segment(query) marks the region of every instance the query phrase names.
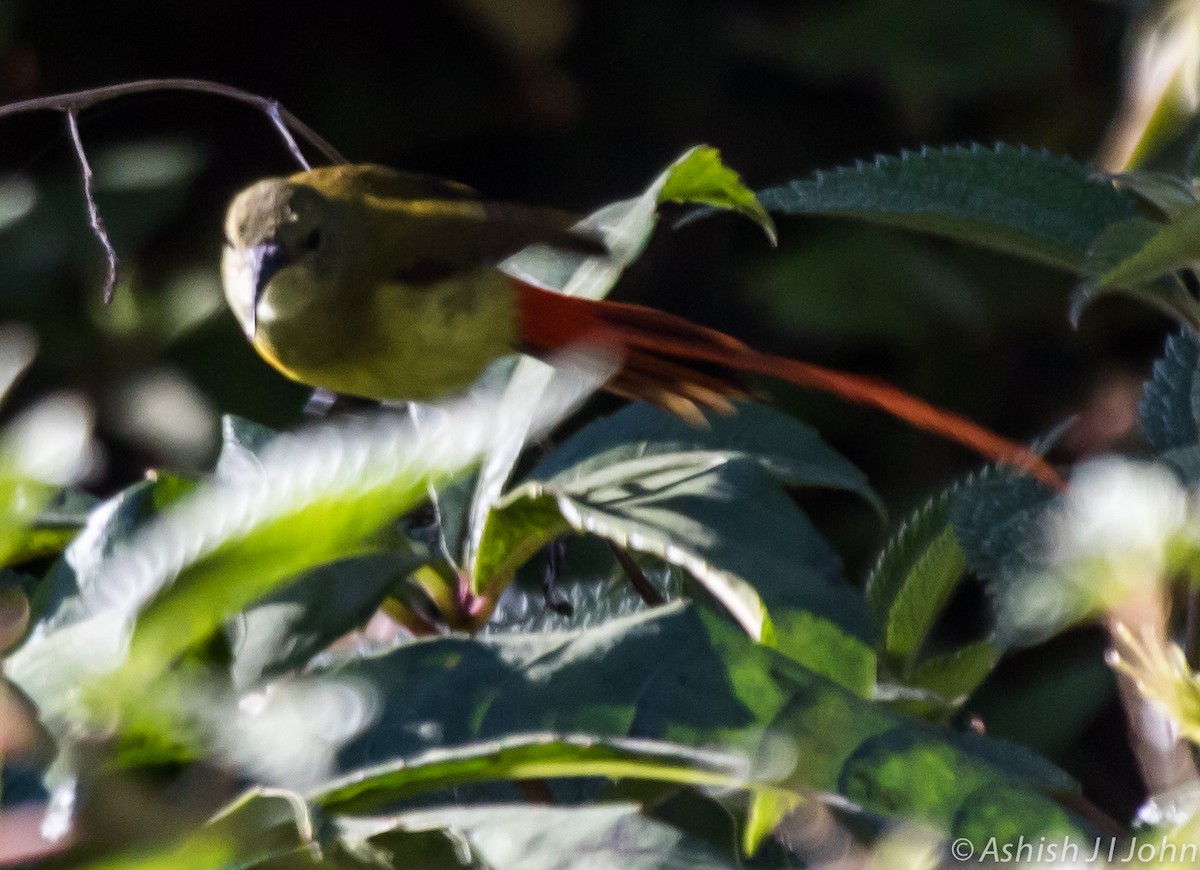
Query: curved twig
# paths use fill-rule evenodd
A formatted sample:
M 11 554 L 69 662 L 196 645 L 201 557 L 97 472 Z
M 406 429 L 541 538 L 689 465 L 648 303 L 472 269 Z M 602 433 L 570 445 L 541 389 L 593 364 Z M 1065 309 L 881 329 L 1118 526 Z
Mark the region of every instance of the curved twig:
M 124 96 L 142 93 L 173 91 L 204 93 L 253 106 L 266 113 L 283 137 L 294 157 L 307 169 L 307 164 L 291 135 L 292 130 L 334 163 L 349 162 L 331 144 L 275 100 L 231 86 L 205 80 L 181 78 L 163 78 L 133 81 L 57 95 L 29 99 L 0 106 L 0 119 L 16 114 L 48 110 L 77 113 L 96 104 Z
M 0 120 L 13 115 L 38 111 L 57 111 L 66 114 L 68 127 L 81 173 L 90 227 L 104 250 L 107 262 L 107 272 L 103 295 L 105 303 L 111 301 L 117 282 L 118 259 L 95 200 L 94 175 L 83 146 L 79 128 L 79 112 L 99 103 L 134 94 L 167 91 L 203 93 L 243 103 L 257 108 L 267 116 L 295 160 L 306 170 L 311 168 L 295 138 L 293 131 L 333 163 L 349 162 L 331 144 L 275 100 L 231 86 L 205 80 L 181 78 L 162 78 L 141 80 L 25 100 L 0 106 Z
M 67 109 L 65 114 L 83 180 L 83 191 L 87 206 L 90 226 L 104 249 L 107 262 L 107 272 L 103 294 L 105 304 L 111 301 L 116 286 L 118 262 L 115 249 L 111 242 L 96 202 L 94 192 L 94 174 L 85 152 L 80 135 L 77 112 L 73 109 Z

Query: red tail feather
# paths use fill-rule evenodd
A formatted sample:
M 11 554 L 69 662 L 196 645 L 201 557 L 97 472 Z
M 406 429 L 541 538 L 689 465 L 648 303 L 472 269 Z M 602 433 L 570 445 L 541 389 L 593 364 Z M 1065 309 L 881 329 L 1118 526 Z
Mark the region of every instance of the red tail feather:
M 741 374 L 764 375 L 803 387 L 831 393 L 846 400 L 878 408 L 914 426 L 952 440 L 989 459 L 1013 466 L 1058 489 L 1064 481 L 1045 461 L 1024 446 L 992 432 L 962 416 L 942 410 L 880 381 L 758 351 L 733 338 L 667 313 L 637 305 L 580 299 L 515 281 L 523 349 L 539 357 L 579 342 L 620 349 L 623 365 L 605 388 L 627 398 L 644 400 L 694 421 L 703 422 L 702 408 L 728 412 L 732 400 L 747 395 Z

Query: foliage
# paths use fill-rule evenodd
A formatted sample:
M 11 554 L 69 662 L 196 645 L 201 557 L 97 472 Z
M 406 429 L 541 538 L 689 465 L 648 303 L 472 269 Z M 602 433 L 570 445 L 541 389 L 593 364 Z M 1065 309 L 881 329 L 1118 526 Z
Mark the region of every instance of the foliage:
M 1200 310 L 1188 289 L 1198 211 L 1193 178 L 1149 171 L 1104 175 L 1073 159 L 1004 144 L 920 149 L 753 190 L 707 145 L 685 151 L 638 196 L 601 208 L 585 219 L 612 251 L 603 259 L 530 248 L 501 264 L 508 272 L 595 299 L 606 295 L 646 252 L 664 211 L 684 204 L 690 224 L 723 210 L 750 219 L 775 243 L 777 216 L 824 216 L 932 235 L 1068 272 L 1077 282 L 1071 317 L 1112 292 L 1128 295 L 1181 323 L 1141 392 L 1140 424 L 1151 458 L 1081 465 L 1064 493 L 1008 470 L 986 467 L 938 491 L 893 527 L 861 588 L 850 578 L 817 510 L 822 492 L 849 495 L 886 523 L 885 503 L 861 470 L 797 418 L 752 399 L 697 428 L 647 406 L 570 417 L 597 383 L 564 360 L 555 369 L 529 360 L 496 367 L 467 399 L 428 408 L 374 409 L 285 431 L 229 413 L 221 417 L 219 458 L 184 474 L 158 469 L 98 501 L 78 484 L 92 451 L 90 411 L 78 399 L 53 397 L 24 410 L 0 431 L 0 825 L 31 803 L 63 867 L 787 867 L 821 862 L 804 819 L 828 821 L 863 860 L 918 864 L 955 839 L 1077 843 L 1084 854 L 1113 828 L 1065 770 L 1027 747 L 971 729 L 971 701 L 1009 654 L 1098 616 L 1113 625 L 1111 665 L 1193 741 L 1200 730 L 1193 637 L 1175 646 L 1170 622 L 1138 634 L 1119 621 L 1139 602 L 1162 602 L 1200 566 L 1200 515 L 1191 491 L 1200 479 Z M 128 286 L 117 288 L 113 321 L 168 346 L 211 309 L 153 317 Z M 878 16 L 912 26 L 905 4 L 873 0 L 823 14 L 817 23 L 833 36 Z M 973 632 L 946 631 L 946 615 L 969 583 L 986 589 L 993 617 Z M 0 396 L 33 358 L 26 335 L 0 333 Z M 926 69 L 902 30 L 868 60 L 884 69 Z M 1194 817 L 1147 815 L 1141 832 L 1187 843 Z M 855 59 L 810 43 L 794 56 L 829 72 Z M 0 266 L 34 244 L 36 226 L 17 222 L 18 234 L 0 240 Z M 971 66 L 982 87 L 1004 83 L 985 53 Z M 1043 20 L 1030 3 L 1015 24 L 998 14 L 995 28 Z M 190 172 L 182 153 L 166 147 L 168 165 Z M 965 85 L 936 78 L 949 99 Z M 113 237 L 140 230 L 115 218 Z M 1050 451 L 1061 428 L 1034 445 Z M 876 250 L 912 253 L 890 240 Z

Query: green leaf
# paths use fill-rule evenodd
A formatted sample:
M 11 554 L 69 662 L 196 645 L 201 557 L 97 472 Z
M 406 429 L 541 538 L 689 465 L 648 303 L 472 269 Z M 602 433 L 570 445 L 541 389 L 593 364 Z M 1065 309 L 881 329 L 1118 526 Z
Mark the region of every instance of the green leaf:
M 582 225 L 600 232 L 609 250 L 608 257 L 592 258 L 539 246 L 528 248 L 502 263 L 500 267 L 513 276 L 575 296 L 593 299 L 604 298 L 622 274 L 641 254 L 655 228 L 664 191 L 673 185 L 673 198 L 726 205 L 747 212 L 756 220 L 766 217 L 764 228 L 771 227 L 770 218 L 749 204 L 754 196 L 742 188 L 735 174 L 721 166 L 718 153 L 708 147 L 690 148 L 657 177 L 639 197 L 612 204 L 590 215 Z M 498 501 L 527 439 L 528 424 L 522 424 L 521 412 L 534 404 L 550 383 L 554 370 L 540 361 L 524 358 L 512 369 L 500 415 L 509 422 L 484 461 L 471 506 L 464 564 L 475 565 L 478 560 L 477 550 L 489 509 Z
M 1045 486 L 1025 476 L 1016 476 L 1001 470 L 987 469 L 954 488 L 951 498 L 950 517 L 971 568 L 985 578 L 1001 578 L 1026 566 L 1036 557 L 1040 546 L 1036 525 L 1040 515 L 1052 501 L 1054 495 Z
M 755 639 L 764 636 L 767 608 L 786 606 L 808 609 L 857 634 L 865 629 L 860 600 L 842 580 L 837 556 L 781 489 L 755 462 L 706 451 L 663 453 L 614 463 L 592 471 L 568 472 L 546 482 L 528 482 L 510 493 L 491 515 L 485 537 L 489 561 L 480 565 L 484 596 L 492 599 L 510 582 L 516 567 L 563 529 L 552 521 L 555 510 L 572 529 L 606 538 L 622 548 L 649 554 L 686 569 Z M 492 542 L 519 525 L 518 543 L 505 548 Z M 543 530 L 540 537 L 528 537 L 529 517 L 536 514 Z
M 294 867 L 297 854 L 307 852 L 311 855 L 317 838 L 317 828 L 328 821 L 306 803 L 298 793 L 276 788 L 257 786 L 251 788 L 213 815 L 204 825 L 204 829 L 238 844 L 237 866 L 273 867 L 272 859 L 282 859 L 287 867 Z
M 1008 786 L 981 786 L 963 802 L 963 811 L 949 828 L 949 835 L 985 845 L 991 842 L 1006 844 L 1018 844 L 1024 835 L 1026 843 L 1031 839 L 1030 832 L 1036 832 L 1036 838 L 1046 842 L 1062 843 L 1069 840 L 1079 845 L 1081 855 L 1088 855 L 1093 844 L 1103 840 L 1083 834 L 1064 808 L 1046 800 L 1030 800 L 1028 793 Z
M 377 723 L 344 748 L 340 756 L 347 777 L 339 782 L 356 789 L 355 771 L 370 770 L 391 778 L 384 789 L 365 795 L 364 812 L 384 800 L 412 793 L 404 777 L 404 760 L 488 741 L 538 733 L 647 738 L 685 746 L 711 746 L 752 759 L 744 773 L 747 782 L 771 781 L 791 791 L 847 792 L 852 775 L 844 767 L 878 736 L 896 731 L 937 746 L 951 765 L 973 768 L 979 781 L 1031 788 L 1030 800 L 1040 799 L 1041 774 L 994 766 L 982 749 L 947 745 L 948 733 L 894 714 L 809 671 L 787 657 L 751 641 L 733 625 L 695 608 L 676 604 L 579 632 L 533 636 L 445 637 L 408 645 L 374 658 L 355 660 L 335 672 L 341 678 L 376 687 L 379 703 Z M 939 818 L 953 816 L 955 803 L 969 796 L 971 783 L 945 791 L 935 808 Z M 903 817 L 914 805 L 903 803 L 869 803 L 867 810 Z M 436 789 L 437 776 L 421 774 L 423 788 Z M 864 783 L 869 795 L 882 785 Z
M 742 837 L 742 851 L 748 855 L 754 855 L 784 819 L 804 803 L 800 796 L 780 791 L 762 791 L 752 794 Z
M 593 536 L 573 536 L 559 540 L 565 552 L 555 579 L 554 596 L 574 609 L 569 615 L 546 607 L 544 585 L 546 564 L 535 557 L 518 571 L 513 583 L 506 588 L 486 627 L 487 632 L 524 633 L 573 630 L 598 626 L 610 620 L 645 611 L 655 605 L 647 602 L 615 555 L 609 543 Z M 684 570 L 645 554 L 627 554 L 663 602 L 680 600 L 691 583 Z
M 890 611 L 884 641 L 884 648 L 888 655 L 902 662 L 902 671 L 908 671 L 926 639 L 936 619 L 958 584 L 964 570 L 964 556 L 953 529 L 947 525 L 929 544 L 911 566 Z
M 1054 495 L 1043 485 L 1026 476 L 1019 477 L 994 469 L 989 469 L 955 488 L 952 498 L 950 516 L 958 539 L 967 557 L 967 564 L 987 585 L 988 592 L 994 599 L 1001 600 L 1016 580 L 1028 573 L 1040 570 L 1043 516 Z M 1006 608 L 1000 606 L 995 640 L 1003 649 L 1019 641 L 1027 642 L 1033 639 L 1019 637 L 1019 626 L 1009 624 L 1005 617 Z
M 1093 177 L 1088 167 L 1071 160 L 1022 147 L 974 145 L 910 152 L 815 175 L 812 179 L 795 181 L 760 192 L 759 200 L 769 212 L 787 214 L 838 215 L 931 233 L 987 247 L 1071 271 L 1079 271 L 1093 240 L 1109 225 L 1135 214 L 1135 197 Z
M 707 146 L 700 146 L 693 149 L 673 166 L 659 195 L 659 202 L 666 202 L 702 204 L 737 212 L 759 224 L 773 246 L 777 243 L 777 235 L 773 219 L 736 172 L 725 165 L 718 150 Z
M 756 784 L 746 778 L 746 760 L 730 753 L 697 750 L 684 746 L 648 740 L 601 739 L 587 736 L 545 733 L 512 736 L 505 739 L 432 750 L 412 758 L 364 768 L 325 784 L 307 795 L 307 799 L 328 813 L 364 814 L 420 794 L 484 782 L 575 777 L 632 778 L 706 787 L 755 788 Z
M 1069 314 L 1072 325 L 1077 326 L 1086 307 L 1101 295 L 1118 292 L 1158 309 L 1184 323 L 1194 322 L 1193 304 L 1181 282 L 1172 274 L 1154 274 L 1133 282 L 1107 283 L 1108 277 L 1131 261 L 1137 259 L 1161 230 L 1162 225 L 1141 217 L 1136 217 L 1110 225 L 1096 239 L 1088 253 L 1083 270 L 1084 279 L 1071 296 Z
M 294 582 L 268 595 L 239 615 L 229 629 L 233 658 L 232 671 L 235 687 L 246 688 L 262 680 L 299 668 L 334 641 L 361 626 L 374 614 L 389 591 L 423 560 L 417 552 L 391 551 L 339 560 L 313 569 Z
M 909 681 L 914 686 L 926 689 L 940 696 L 953 706 L 960 706 L 992 671 L 1000 659 L 1001 651 L 993 641 L 987 640 L 971 644 L 948 653 L 924 660 L 914 671 Z
M 1100 289 L 1128 288 L 1145 284 L 1162 275 L 1189 266 L 1200 257 L 1200 242 L 1196 241 L 1200 233 L 1200 206 L 1192 206 L 1170 222 L 1159 225 L 1155 233 L 1132 255 L 1128 257 L 1099 277 L 1097 284 Z
M 922 820 L 944 830 L 977 830 L 982 820 L 992 818 L 993 808 L 985 799 L 991 790 L 1002 790 L 1005 807 L 996 822 L 1010 823 L 1014 837 L 1022 831 L 1026 837 L 1079 835 L 1079 825 L 1050 799 L 1015 785 L 998 782 L 987 767 L 979 761 L 957 751 L 952 744 L 909 730 L 896 729 L 881 734 L 862 744 L 843 769 L 842 790 L 850 799 L 868 806 L 904 807 L 910 821 Z M 960 815 L 959 808 L 970 807 L 969 816 Z M 973 802 L 983 799 L 983 807 L 973 806 Z
M 1197 191 L 1193 180 L 1187 179 L 1167 173 L 1140 170 L 1113 174 L 1110 178 L 1111 183 L 1118 189 L 1127 190 L 1162 213 L 1166 218 L 1174 218 L 1198 204 Z
M 425 498 L 428 481 L 447 478 L 476 460 L 489 443 L 496 423 L 495 402 L 477 401 L 447 410 L 437 425 L 415 432 L 388 414 L 320 426 L 275 441 L 262 455 L 259 473 L 213 480 L 198 487 L 152 522 L 133 531 L 127 540 L 112 545 L 102 540 L 89 584 L 80 587 L 79 629 L 64 638 L 52 631 L 25 645 L 8 664 L 40 687 L 49 650 L 67 646 L 73 654 L 98 643 L 101 649 L 79 671 L 57 668 L 59 680 L 95 682 L 99 673 L 121 663 L 122 637 L 135 622 L 128 657 L 105 691 L 112 700 L 133 703 L 178 656 L 209 636 L 240 610 L 318 565 L 379 550 L 386 542 L 378 533 L 395 518 Z M 537 416 L 545 420 L 564 410 L 573 396 L 564 394 Z
M 705 427 L 696 427 L 667 412 L 639 402 L 593 422 L 539 462 L 530 476 L 537 480 L 572 480 L 592 471 L 609 467 L 620 461 L 687 451 L 717 451 L 731 458 L 753 461 L 784 485 L 826 487 L 856 493 L 882 514 L 885 508 L 859 468 L 826 444 L 815 429 L 784 413 L 757 402 L 741 402 L 735 414 L 707 413 Z
M 743 866 L 735 853 L 724 854 L 713 846 L 657 819 L 649 818 L 637 804 L 615 803 L 590 806 L 540 807 L 505 804 L 417 810 L 359 825 L 343 822 L 343 829 L 359 837 L 369 836 L 368 844 L 382 854 L 403 858 L 405 867 L 439 870 L 446 868 L 486 867 L 492 870 L 558 870 L 570 867 L 607 868 L 619 867 L 628 870 L 737 870 Z M 416 838 L 436 832 L 456 845 L 453 858 L 446 847 L 434 848 L 434 864 L 425 857 L 433 844 Z
M 903 523 L 881 554 L 867 579 L 866 596 L 881 635 L 882 648 L 904 675 L 910 672 L 923 642 L 960 578 L 963 570 L 963 555 L 949 521 L 950 495 L 944 492 L 930 501 Z
M 474 578 L 485 595 L 492 599 L 512 580 L 517 568 L 552 539 L 573 528 L 687 569 L 752 632 L 762 631 L 759 594 L 769 606 L 810 606 L 854 634 L 863 634 L 862 606 L 848 588 L 831 579 L 841 576 L 835 555 L 767 475 L 790 486 L 829 486 L 858 493 L 880 509 L 880 503 L 859 470 L 826 445 L 815 431 L 782 413 L 748 402 L 734 415 L 710 415 L 708 428 L 695 427 L 650 406 L 634 405 L 587 427 L 537 465 L 529 482 L 515 490 L 489 515 L 479 546 Z M 622 489 L 636 496 L 621 498 Z
M 1200 439 L 1200 429 L 1198 429 L 1197 398 L 1200 394 L 1200 342 L 1190 330 L 1183 330 L 1167 340 L 1163 355 L 1154 363 L 1151 377 L 1144 385 L 1142 399 L 1138 409 L 1140 427 L 1148 443 L 1159 452 L 1196 446 Z
M 876 673 L 876 657 L 870 647 L 861 640 L 846 633 L 830 622 L 805 611 L 793 610 L 777 610 L 772 613 L 772 621 L 775 631 L 774 649 L 798 662 L 811 671 L 829 679 L 861 697 L 869 698 L 873 695 Z
M 131 663 L 154 670 L 213 631 L 221 622 L 298 574 L 321 564 L 378 550 L 380 543 L 375 536 L 389 522 L 425 499 L 429 480 L 445 479 L 474 462 L 487 445 L 495 422 L 495 407 L 483 405 L 447 415 L 440 426 L 413 430 L 384 415 L 359 423 L 324 426 L 276 443 L 264 454 L 262 474 L 233 481 L 219 479 L 204 487 L 103 567 L 104 580 L 112 584 L 119 577 L 132 594 L 116 604 L 118 608 L 142 607 L 133 640 Z M 152 553 L 184 560 L 181 568 L 150 562 L 150 572 L 141 567 Z

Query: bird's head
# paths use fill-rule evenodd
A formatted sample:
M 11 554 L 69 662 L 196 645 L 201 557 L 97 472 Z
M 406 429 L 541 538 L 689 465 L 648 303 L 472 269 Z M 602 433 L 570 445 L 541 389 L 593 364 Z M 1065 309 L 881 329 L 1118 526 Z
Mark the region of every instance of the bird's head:
M 249 339 L 254 339 L 261 321 L 285 315 L 290 296 L 293 303 L 301 304 L 303 293 L 286 293 L 287 284 L 311 289 L 317 276 L 329 273 L 334 255 L 334 204 L 313 187 L 293 179 L 272 178 L 258 182 L 237 195 L 229 207 L 225 225 L 226 243 L 222 263 L 223 282 L 227 299 Z

